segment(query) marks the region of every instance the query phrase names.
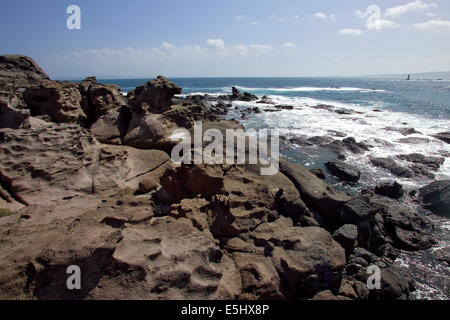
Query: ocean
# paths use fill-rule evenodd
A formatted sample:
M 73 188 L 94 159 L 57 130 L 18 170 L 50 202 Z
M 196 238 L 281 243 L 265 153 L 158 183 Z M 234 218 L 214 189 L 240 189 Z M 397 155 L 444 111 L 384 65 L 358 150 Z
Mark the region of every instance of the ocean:
M 292 110 L 251 114 L 245 120 L 241 119 L 241 110 L 249 107 L 270 108 L 270 105 L 257 104 L 253 102 L 236 102 L 227 117 L 238 119 L 247 128 L 279 128 L 281 136 L 287 138 L 324 136 L 337 138 L 336 133 L 364 142 L 373 147 L 365 155 L 350 155 L 346 161 L 358 167 L 362 173 L 360 183 L 353 185 L 346 185 L 330 176 L 326 181 L 336 188 L 352 194 L 357 194 L 361 189 L 382 182 L 398 181 L 408 190 L 420 188 L 436 180 L 450 180 L 450 145 L 431 137 L 437 133 L 450 131 L 450 80 L 413 80 L 329 78 L 173 78 L 169 79 L 184 89 L 182 95 L 202 94 L 217 95 L 230 94 L 232 86 L 260 97 L 267 96 L 277 104 L 294 106 Z M 413 274 L 418 286 L 416 299 L 450 299 L 450 271 L 448 265 L 435 259 L 432 251 L 449 247 L 450 239 L 449 230 L 450 224 L 448 219 L 429 215 L 438 226 L 436 233 L 439 243 L 435 248 L 419 253 L 401 253 L 397 263 L 407 266 Z M 441 166 L 434 179 L 426 178 L 399 179 L 385 170 L 373 166 L 370 161 L 370 157 L 385 157 L 394 158 L 396 155 L 418 153 L 428 156 L 446 157 L 445 163 Z M 281 151 L 282 155 L 292 161 L 302 164 L 311 169 L 319 168 L 325 171 L 324 163 L 337 157 L 333 154 L 316 147 L 294 147 Z M 104 79 L 101 83 L 114 83 L 120 86 L 123 92 L 127 92 L 144 83 L 148 79 Z M 351 109 L 356 112 L 350 115 L 339 114 L 325 109 L 311 108 L 318 105 L 331 105 L 337 108 Z M 418 133 L 406 136 L 401 133 L 387 128 L 414 128 Z M 426 214 L 413 200 L 403 200 L 405 205 Z M 415 138 L 408 141 L 404 138 Z

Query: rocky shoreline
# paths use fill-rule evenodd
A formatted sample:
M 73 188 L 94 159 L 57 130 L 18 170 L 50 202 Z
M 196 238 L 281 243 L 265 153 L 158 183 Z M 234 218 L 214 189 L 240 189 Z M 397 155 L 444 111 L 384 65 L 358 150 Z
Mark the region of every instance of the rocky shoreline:
M 77 83 L 52 81 L 31 58 L 17 56 L 0 56 L 0 207 L 5 212 L 0 219 L 0 299 L 320 299 L 324 300 L 409 299 L 414 289 L 414 281 L 407 269 L 394 263 L 399 250 L 414 251 L 428 249 L 434 245 L 433 222 L 397 201 L 405 194 L 397 184 L 375 186 L 356 197 L 334 190 L 313 172 L 299 165 L 282 160 L 279 174 L 267 177 L 259 175 L 260 165 L 174 165 L 169 156 L 175 142 L 170 139 L 173 130 L 181 128 L 192 130 L 194 121 L 203 121 L 203 130 L 243 128 L 237 120 L 224 120 L 234 101 L 251 101 L 271 104 L 267 97 L 260 98 L 233 88 L 232 95 L 217 97 L 202 96 L 176 97 L 183 89 L 161 76 L 122 96 L 119 86 L 99 84 L 94 76 Z M 327 165 L 333 174 L 350 183 L 359 180 L 358 170 L 344 163 L 346 153 L 363 153 L 369 146 L 352 138 L 325 140 L 320 138 L 288 141 L 297 145 L 325 146 L 339 155 L 340 160 Z M 375 158 L 371 162 L 400 176 L 429 173 L 438 169 L 444 160 L 412 154 L 401 156 L 412 164 L 406 169 L 391 159 Z M 448 217 L 450 181 L 437 181 L 417 192 L 417 201 L 436 214 Z M 82 270 L 82 290 L 72 292 L 66 288 L 66 267 L 77 264 Z M 381 269 L 381 289 L 367 289 L 368 268 L 374 265 Z M 317 106 L 344 115 L 356 111 Z M 269 110 L 290 110 L 290 106 L 277 105 Z M 448 133 L 441 133 L 435 137 L 447 143 Z M 251 108 L 241 115 L 262 112 L 259 108 Z

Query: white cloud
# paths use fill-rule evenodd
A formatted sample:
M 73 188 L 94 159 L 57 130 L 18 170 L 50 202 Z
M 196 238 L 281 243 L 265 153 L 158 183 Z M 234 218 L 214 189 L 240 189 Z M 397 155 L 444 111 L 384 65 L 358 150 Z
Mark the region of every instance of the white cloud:
M 257 21 L 253 21 L 252 20 L 251 25 L 258 25 L 261 23 Z
M 321 12 L 317 12 L 319 13 L 314 14 L 314 17 L 324 20 L 328 18 L 329 17 L 325 14 Z
M 322 12 L 318 12 L 314 14 L 314 17 L 321 20 L 328 20 L 328 19 L 332 21 L 335 21 L 336 19 L 336 15 L 332 14 L 328 15 Z
M 169 52 L 175 48 L 176 48 L 176 45 L 166 42 L 163 42 L 160 47 L 161 49 L 166 51 Z
M 242 20 L 246 19 L 246 16 L 240 15 L 238 16 L 236 16 L 236 20 Z
M 393 21 L 380 19 L 375 19 L 377 20 L 373 20 L 370 24 L 368 21 L 367 25 L 368 29 L 373 30 L 380 30 L 388 28 L 399 28 L 400 26 L 401 25 Z
M 358 36 L 363 34 L 363 31 L 358 29 L 354 29 L 344 28 L 346 29 L 341 29 L 339 32 L 339 34 L 344 35 L 349 35 Z
M 409 12 L 414 11 L 426 10 L 437 7 L 437 5 L 433 3 L 427 4 L 429 3 L 425 3 L 421 0 L 415 0 L 417 1 L 407 3 L 407 4 L 397 6 L 387 9 L 384 15 L 385 17 L 394 18 L 394 19 L 399 17 Z
M 291 49 L 295 48 L 295 44 L 294 44 L 290 42 L 287 42 L 283 44 L 282 47 L 287 49 Z
M 225 48 L 225 44 L 223 40 L 221 39 L 208 39 L 206 42 L 207 46 L 213 48 L 217 50 L 224 50 Z
M 271 49 L 272 51 L 272 46 L 268 45 L 260 44 L 253 44 L 249 46 L 251 50 L 252 50 L 257 53 L 261 53 L 270 51 Z
M 431 20 L 427 22 L 414 24 L 412 27 L 415 29 L 419 31 L 430 31 L 437 32 L 446 31 L 450 31 L 450 21 L 440 20 Z
M 300 16 L 299 15 L 295 15 L 294 18 L 295 20 L 296 18 L 296 20 L 300 18 Z

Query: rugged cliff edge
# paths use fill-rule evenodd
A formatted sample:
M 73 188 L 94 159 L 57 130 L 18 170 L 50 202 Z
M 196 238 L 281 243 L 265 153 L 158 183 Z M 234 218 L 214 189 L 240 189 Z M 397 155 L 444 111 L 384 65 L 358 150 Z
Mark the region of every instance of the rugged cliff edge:
M 174 98 L 182 89 L 161 76 L 137 88 L 124 97 L 117 86 L 100 84 L 93 76 L 79 83 L 52 81 L 31 58 L 17 56 L 0 56 L 0 208 L 10 210 L 12 215 L 0 218 L 0 298 L 7 299 L 408 299 L 415 286 L 408 270 L 393 264 L 397 250 L 421 250 L 433 246 L 432 226 L 425 218 L 400 206 L 394 200 L 370 194 L 354 197 L 339 193 L 302 166 L 282 161 L 279 174 L 267 177 L 259 174 L 259 165 L 175 165 L 168 156 L 175 143 L 168 138 L 176 128 L 192 129 L 194 121 L 203 120 L 203 128 L 240 128 L 239 123 L 221 119 L 230 106 L 220 101 L 209 102 L 205 97 Z M 79 265 L 82 272 L 82 290 L 69 291 L 66 286 L 66 268 L 71 265 Z M 369 265 L 381 267 L 381 289 L 369 290 L 366 285 Z M 235 90 L 228 100 L 254 100 L 258 98 Z

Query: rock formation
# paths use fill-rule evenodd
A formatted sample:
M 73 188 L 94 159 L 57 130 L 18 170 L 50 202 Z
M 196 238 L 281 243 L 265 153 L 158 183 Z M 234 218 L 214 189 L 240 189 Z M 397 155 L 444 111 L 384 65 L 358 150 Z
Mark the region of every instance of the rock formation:
M 191 129 L 194 121 L 203 120 L 203 130 L 241 128 L 238 122 L 221 119 L 230 107 L 220 100 L 255 101 L 259 98 L 233 89 L 233 96 L 210 103 L 205 97 L 174 98 L 182 89 L 161 76 L 133 90 L 125 100 L 117 86 L 100 84 L 93 76 L 79 83 L 52 81 L 29 57 L 4 55 L 0 59 L 0 144 L 0 207 L 10 214 L 0 217 L 0 295 L 2 299 L 341 299 L 408 299 L 414 287 L 408 272 L 392 263 L 397 249 L 418 250 L 429 247 L 434 243 L 430 233 L 432 228 L 426 219 L 377 196 L 352 197 L 335 190 L 304 167 L 282 160 L 279 173 L 272 176 L 260 176 L 260 165 L 175 165 L 168 156 L 175 142 L 170 139 L 173 129 Z M 82 269 L 82 290 L 71 291 L 66 288 L 66 268 L 75 264 Z M 366 285 L 367 269 L 371 264 L 381 267 L 382 289 L 369 291 Z M 370 147 L 350 138 L 340 142 L 342 148 L 361 154 Z M 423 202 L 430 203 L 426 190 L 421 190 Z

